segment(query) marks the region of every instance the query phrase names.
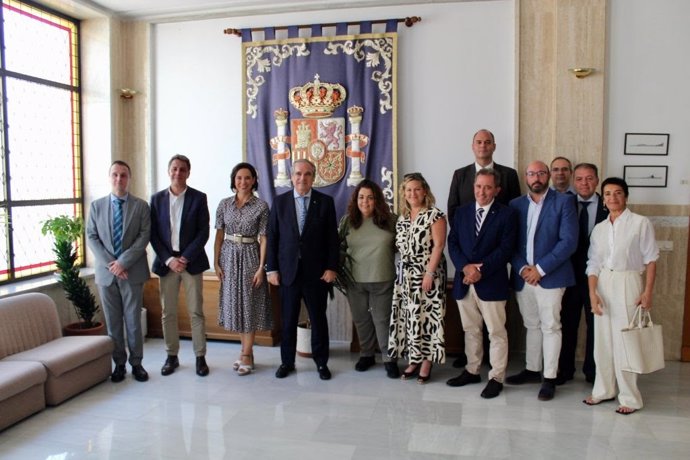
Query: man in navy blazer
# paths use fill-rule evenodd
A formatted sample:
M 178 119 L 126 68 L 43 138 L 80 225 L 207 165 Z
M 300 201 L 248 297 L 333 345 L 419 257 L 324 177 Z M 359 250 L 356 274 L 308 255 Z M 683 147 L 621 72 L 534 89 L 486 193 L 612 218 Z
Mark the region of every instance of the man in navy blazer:
M 203 310 L 202 279 L 203 272 L 210 266 L 204 247 L 209 237 L 210 225 L 206 194 L 187 186 L 187 182 L 191 169 L 191 163 L 185 155 L 174 155 L 168 163 L 168 173 L 171 183 L 169 187 L 154 194 L 151 199 L 151 243 L 156 255 L 153 265 L 153 270 L 160 278 L 160 294 L 162 306 L 162 324 L 167 356 L 160 373 L 165 376 L 172 374 L 179 365 L 178 353 L 180 345 L 178 323 L 178 300 L 180 284 L 184 284 L 187 309 L 189 313 L 192 333 L 193 348 L 196 358 L 196 373 L 200 376 L 207 376 L 210 371 L 205 360 L 206 348 L 205 318 Z
M 467 365 L 461 375 L 447 381 L 448 386 L 460 386 L 481 382 L 480 371 L 483 355 L 482 327 L 485 322 L 489 333 L 491 370 L 488 384 L 480 395 L 486 399 L 498 396 L 502 390 L 508 358 L 508 338 L 505 326 L 506 318 L 505 306 L 509 293 L 508 263 L 514 251 L 517 231 L 517 219 L 513 209 L 498 202 L 495 198 L 500 190 L 500 175 L 493 169 L 481 169 L 476 174 L 474 192 L 476 202 L 465 205 L 457 210 L 448 240 L 449 253 L 456 268 L 453 290 L 453 295 L 459 302 L 460 317 L 463 325 Z
M 575 285 L 566 288 L 562 301 L 561 319 L 562 323 L 562 345 L 559 360 L 559 369 L 557 379 L 557 384 L 562 384 L 574 378 L 575 368 L 575 357 L 581 314 L 584 310 L 586 326 L 586 337 L 585 358 L 582 370 L 588 383 L 594 382 L 596 368 L 593 355 L 594 337 L 594 328 L 588 284 L 588 279 L 586 272 L 587 256 L 590 244 L 589 236 L 594 226 L 608 217 L 608 210 L 604 207 L 602 198 L 595 192 L 599 182 L 597 165 L 589 163 L 582 163 L 575 166 L 574 173 L 574 185 L 578 207 L 579 236 L 577 248 L 571 259 L 575 275 Z
M 514 285 L 521 315 L 527 331 L 526 344 L 526 368 L 521 372 L 506 379 L 508 384 L 519 384 L 540 381 L 542 367 L 544 379 L 538 396 L 540 400 L 550 400 L 554 397 L 561 341 L 561 324 L 560 319 L 561 301 L 565 288 L 574 284 L 575 280 L 570 258 L 577 246 L 578 232 L 577 214 L 573 195 L 557 193 L 549 188 L 550 169 L 542 161 L 534 161 L 527 167 L 525 177 L 529 192 L 525 195 L 511 201 L 510 206 L 518 212 L 518 240 L 516 250 L 511 261 Z
M 312 188 L 316 172 L 314 164 L 304 158 L 293 162 L 291 179 L 295 190 L 277 196 L 274 200 L 269 218 L 266 272 L 269 283 L 280 287 L 282 326 L 281 351 L 281 364 L 276 373 L 276 378 L 285 378 L 295 369 L 296 329 L 303 298 L 311 323 L 311 341 L 313 358 L 320 378 L 325 381 L 332 377 L 327 365 L 329 354 L 329 338 L 326 314 L 327 298 L 331 283 L 335 280 L 339 254 L 339 246 L 334 202 L 332 198 Z

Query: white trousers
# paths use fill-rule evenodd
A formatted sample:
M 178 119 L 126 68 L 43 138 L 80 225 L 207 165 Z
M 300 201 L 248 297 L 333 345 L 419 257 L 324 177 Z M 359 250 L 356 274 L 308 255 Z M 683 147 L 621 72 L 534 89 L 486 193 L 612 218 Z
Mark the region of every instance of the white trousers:
M 526 369 L 537 372 L 541 371 L 543 365 L 543 378 L 556 379 L 562 339 L 560 317 L 561 301 L 565 288 L 545 289 L 538 285 L 533 286 L 526 283 L 521 291 L 515 292 L 526 331 Z
M 619 405 L 635 409 L 639 409 L 643 407 L 642 397 L 637 387 L 637 374 L 630 372 L 621 371 L 623 367 L 627 367 L 627 360 L 623 345 L 621 330 L 627 327 L 636 307 L 634 302 L 643 290 L 642 276 L 637 272 L 617 272 L 604 269 L 599 275 L 597 288 L 604 307 L 602 316 L 594 315 L 594 357 L 596 365 L 596 374 L 592 397 L 599 400 L 612 398 L 618 396 Z
M 505 326 L 506 320 L 505 301 L 483 301 L 477 295 L 474 285 L 470 285 L 467 295 L 458 301 L 458 306 L 464 332 L 465 353 L 467 357 L 466 369 L 470 374 L 479 375 L 483 356 L 483 323 L 486 323 L 489 335 L 490 345 L 489 349 L 491 369 L 488 378 L 503 383 L 508 359 L 508 338 Z

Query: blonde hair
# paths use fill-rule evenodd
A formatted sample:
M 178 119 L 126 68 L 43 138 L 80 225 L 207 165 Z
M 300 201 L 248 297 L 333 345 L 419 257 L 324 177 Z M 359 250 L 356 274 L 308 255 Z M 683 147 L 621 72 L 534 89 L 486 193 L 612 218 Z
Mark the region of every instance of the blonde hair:
M 434 206 L 436 201 L 434 196 L 427 182 L 420 172 L 416 172 L 403 175 L 403 180 L 399 188 L 399 213 L 407 218 L 410 215 L 411 209 L 407 201 L 404 196 L 405 187 L 412 181 L 418 181 L 421 185 L 425 192 L 425 196 L 423 206 L 428 209 Z

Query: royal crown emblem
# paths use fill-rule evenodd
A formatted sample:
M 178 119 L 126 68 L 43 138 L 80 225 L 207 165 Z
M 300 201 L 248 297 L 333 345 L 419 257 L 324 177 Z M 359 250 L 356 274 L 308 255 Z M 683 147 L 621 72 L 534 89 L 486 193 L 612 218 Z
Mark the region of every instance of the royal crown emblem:
M 345 88 L 341 85 L 337 83 L 329 83 L 321 82 L 318 74 L 316 74 L 313 82 L 310 82 L 300 87 L 295 87 L 289 90 L 288 98 L 292 106 L 299 110 L 305 118 L 323 118 L 331 116 L 336 109 L 343 103 L 347 96 Z

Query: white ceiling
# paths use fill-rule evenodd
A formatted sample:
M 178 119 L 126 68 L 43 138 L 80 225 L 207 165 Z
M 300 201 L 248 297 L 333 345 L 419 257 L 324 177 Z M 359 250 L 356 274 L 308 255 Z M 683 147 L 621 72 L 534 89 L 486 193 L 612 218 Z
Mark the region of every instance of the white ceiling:
M 168 20 L 188 18 L 205 18 L 227 16 L 247 16 L 271 13 L 277 13 L 342 8 L 354 8 L 416 4 L 447 3 L 481 0 L 326 0 L 171 0 L 45 0 L 45 3 L 71 4 L 74 10 L 85 7 L 94 9 L 102 13 L 127 19 L 161 22 Z

